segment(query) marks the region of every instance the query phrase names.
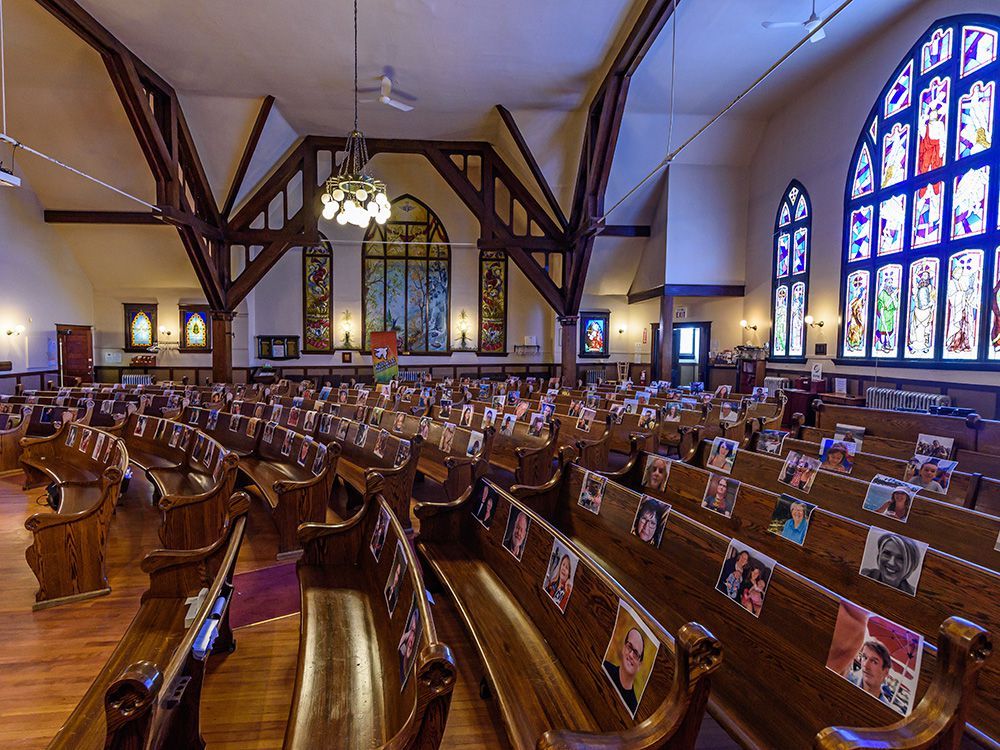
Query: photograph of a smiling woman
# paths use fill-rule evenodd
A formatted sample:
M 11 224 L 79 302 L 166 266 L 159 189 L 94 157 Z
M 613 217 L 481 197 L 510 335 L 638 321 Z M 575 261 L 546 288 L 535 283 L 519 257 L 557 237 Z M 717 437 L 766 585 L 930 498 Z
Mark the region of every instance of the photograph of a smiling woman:
M 860 571 L 861 575 L 915 597 L 928 544 L 872 526 L 869 532 L 866 543 Z

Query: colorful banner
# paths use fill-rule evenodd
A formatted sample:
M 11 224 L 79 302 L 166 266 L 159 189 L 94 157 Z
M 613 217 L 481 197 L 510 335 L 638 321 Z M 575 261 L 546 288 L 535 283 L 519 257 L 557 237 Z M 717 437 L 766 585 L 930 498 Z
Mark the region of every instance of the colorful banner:
M 393 331 L 386 331 L 382 332 L 371 332 L 370 341 L 375 383 L 387 383 L 398 378 L 397 332 Z

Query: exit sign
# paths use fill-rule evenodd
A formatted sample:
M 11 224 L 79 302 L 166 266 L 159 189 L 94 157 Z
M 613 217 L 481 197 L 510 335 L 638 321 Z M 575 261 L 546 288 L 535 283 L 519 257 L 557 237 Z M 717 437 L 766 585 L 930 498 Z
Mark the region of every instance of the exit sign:
M 682 319 L 686 319 L 688 310 L 685 306 L 681 306 L 674 309 L 674 319 L 677 320 Z

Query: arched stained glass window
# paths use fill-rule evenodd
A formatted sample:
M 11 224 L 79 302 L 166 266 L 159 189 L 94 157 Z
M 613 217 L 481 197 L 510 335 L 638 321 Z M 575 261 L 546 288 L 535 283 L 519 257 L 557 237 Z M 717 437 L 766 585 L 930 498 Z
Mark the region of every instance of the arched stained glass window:
M 187 352 L 210 352 L 212 348 L 209 307 L 203 305 L 180 305 L 180 351 Z
M 856 361 L 893 361 L 923 366 L 937 362 L 1000 362 L 1000 151 L 994 139 L 998 102 L 1000 16 L 963 15 L 942 19 L 931 26 L 898 65 L 870 111 L 854 151 L 845 190 L 844 260 L 842 275 L 842 312 L 841 356 Z
M 805 317 L 807 313 L 808 273 L 810 262 L 811 232 L 811 205 L 804 187 L 794 179 L 786 189 L 780 202 L 775 221 L 774 238 L 774 269 L 772 281 L 772 312 L 771 359 L 796 359 L 805 357 Z
M 400 338 L 400 351 L 411 354 L 446 354 L 450 352 L 450 257 L 447 233 L 437 216 L 424 203 L 409 195 L 403 195 L 392 201 L 390 218 L 385 225 L 370 223 L 363 243 L 363 348 L 368 351 L 370 333 L 395 330 Z
M 157 344 L 157 304 L 148 304 L 124 303 L 125 323 L 125 352 L 147 352 L 149 348 Z

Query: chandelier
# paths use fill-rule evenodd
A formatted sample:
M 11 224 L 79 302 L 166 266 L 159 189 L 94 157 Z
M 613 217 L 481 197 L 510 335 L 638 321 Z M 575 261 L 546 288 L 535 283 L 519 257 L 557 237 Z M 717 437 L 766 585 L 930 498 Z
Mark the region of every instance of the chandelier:
M 388 220 L 391 208 L 387 196 L 385 184 L 371 175 L 366 169 L 369 158 L 365 137 L 358 127 L 358 17 L 357 0 L 354 0 L 354 127 L 347 139 L 345 156 L 341 163 L 337 174 L 327 179 L 324 192 L 321 198 L 323 204 L 322 215 L 325 220 L 336 220 L 339 225 L 351 224 L 366 228 L 373 218 L 380 226 Z

